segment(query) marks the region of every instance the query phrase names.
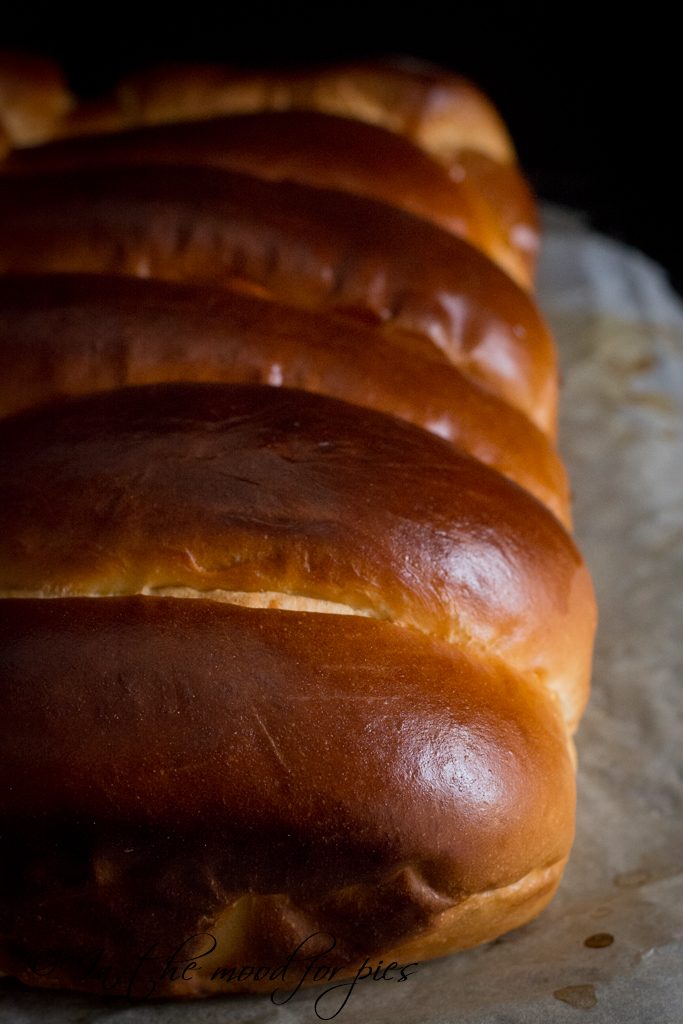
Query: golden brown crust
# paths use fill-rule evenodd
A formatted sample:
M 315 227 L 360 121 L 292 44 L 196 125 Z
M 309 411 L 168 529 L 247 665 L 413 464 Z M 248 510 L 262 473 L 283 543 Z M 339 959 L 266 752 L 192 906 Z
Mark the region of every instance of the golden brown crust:
M 60 132 L 60 125 L 74 105 L 74 100 L 67 86 L 62 72 L 58 65 L 46 58 L 7 52 L 0 52 L 0 137 L 3 133 L 13 146 L 33 145 L 52 138 Z
M 117 95 L 67 117 L 58 104 L 28 140 L 225 112 L 272 111 L 236 122 L 181 126 L 53 147 L 9 159 L 0 182 L 0 331 L 0 687 L 5 728 L 1 736 L 0 965 L 28 984 L 141 996 L 199 996 L 320 982 L 304 969 L 320 956 L 342 981 L 369 958 L 413 962 L 488 940 L 538 914 L 558 884 L 573 836 L 575 755 L 571 736 L 586 702 L 596 611 L 590 576 L 567 531 L 566 483 L 551 443 L 555 421 L 557 357 L 532 299 L 486 257 L 451 232 L 464 233 L 520 278 L 533 264 L 536 236 L 534 205 L 496 112 L 469 83 L 431 68 L 382 64 L 289 73 L 154 72 L 123 82 Z M 267 964 L 276 976 L 235 978 L 231 965 Z M 35 95 L 69 96 L 38 80 Z
M 30 956 L 42 963 L 58 949 L 68 984 L 82 984 L 75 971 L 96 937 L 108 963 L 149 947 L 163 924 L 164 945 L 221 922 L 226 960 L 284 962 L 299 940 L 316 931 L 330 932 L 338 942 L 331 962 L 349 965 L 414 938 L 417 952 L 425 926 L 472 897 L 517 883 L 529 873 L 565 859 L 573 834 L 574 777 L 564 727 L 541 687 L 477 656 L 388 623 L 359 618 L 248 610 L 212 602 L 132 597 L 127 598 L 5 601 L 2 627 L 4 743 L 3 764 L 14 785 L 3 788 L 1 812 L 14 826 L 21 868 L 2 906 L 18 917 L 9 954 L 14 963 Z M 220 915 L 246 893 L 272 897 L 251 908 L 231 942 Z M 42 740 L 37 750 L 25 743 L 39 721 Z M 447 944 L 461 944 L 457 931 Z
M 516 166 L 512 145 L 501 119 L 489 101 L 470 81 L 423 62 L 395 59 L 285 72 L 248 72 L 216 65 L 154 67 L 123 80 L 111 96 L 74 104 L 63 86 L 38 90 L 37 97 L 63 96 L 58 110 L 24 140 L 18 140 L 21 145 L 49 142 L 54 138 L 113 133 L 146 126 L 227 115 L 293 111 L 334 115 L 380 128 L 407 139 L 441 164 L 451 179 L 459 182 L 466 173 L 466 206 L 480 209 L 479 235 L 493 257 L 524 285 L 531 282 L 538 242 L 538 221 L 526 182 Z M 29 88 L 28 63 L 20 61 L 13 77 Z M 58 69 L 51 67 L 50 74 L 60 82 Z
M 522 281 L 518 268 L 524 268 L 532 282 L 539 249 L 539 236 L 540 228 L 536 200 L 527 181 L 515 165 L 498 163 L 486 155 L 472 150 L 464 150 L 459 154 L 449 171 L 449 176 L 458 182 L 469 206 L 475 210 L 474 218 L 487 238 L 489 247 L 486 251 L 517 280 Z
M 549 441 L 523 415 L 461 375 L 457 368 L 437 359 L 429 345 L 402 344 L 371 329 L 226 289 L 199 288 L 175 283 L 89 275 L 0 276 L 0 414 L 5 416 L 55 398 L 130 385 L 184 380 L 266 384 L 302 388 L 390 413 L 442 436 L 510 477 L 548 505 L 565 524 L 569 521 L 568 487 L 563 466 Z
M 467 240 L 498 261 L 522 286 L 530 287 L 534 253 L 515 244 L 512 227 L 526 239 L 534 237 L 535 215 L 528 193 L 521 192 L 527 207 L 522 211 L 519 196 L 522 188 L 513 167 L 504 167 L 484 157 L 477 161 L 465 153 L 459 166 L 462 180 L 405 138 L 382 128 L 346 118 L 306 111 L 290 111 L 232 117 L 186 124 L 165 125 L 101 137 L 78 139 L 15 152 L 1 169 L 13 173 L 40 173 L 131 164 L 176 164 L 222 167 L 276 180 L 288 179 L 315 186 L 333 188 L 377 199 L 426 218 Z M 486 187 L 477 187 L 479 175 Z
M 398 59 L 348 63 L 333 66 L 285 71 L 246 71 L 221 65 L 171 65 L 154 67 L 123 79 L 116 90 L 121 128 L 229 114 L 291 109 L 312 110 L 362 120 L 402 134 L 449 166 L 454 156 L 466 148 L 479 151 L 502 163 L 514 162 L 514 151 L 507 130 L 490 101 L 469 80 L 424 62 Z M 80 130 L 97 130 L 98 122 L 93 121 L 91 128 L 81 119 Z M 71 131 L 67 121 L 63 131 Z
M 7 121 L 9 138 L 16 147 L 39 145 L 53 140 L 126 131 L 131 128 L 213 118 L 226 115 L 290 111 L 310 111 L 357 120 L 403 136 L 451 170 L 466 152 L 476 153 L 500 165 L 515 165 L 514 149 L 507 130 L 491 102 L 470 80 L 425 62 L 398 58 L 278 72 L 240 70 L 223 65 L 158 65 L 122 79 L 111 95 L 78 102 L 68 89 L 61 69 L 53 61 L 31 55 L 4 53 L 0 55 L 0 120 Z
M 466 374 L 529 415 L 538 426 L 552 434 L 556 415 L 556 357 L 552 341 L 532 299 L 484 256 L 463 241 L 414 216 L 381 203 L 331 190 L 264 181 L 230 171 L 200 168 L 145 166 L 3 179 L 0 194 L 0 216 L 6 228 L 0 243 L 0 268 L 4 271 L 79 271 L 126 274 L 218 284 L 242 283 L 288 303 L 333 312 L 378 325 L 382 330 L 427 338 Z
M 182 384 L 120 390 L 50 407 L 0 422 L 0 540 L 1 590 L 6 594 L 72 595 L 136 593 L 174 587 L 203 591 L 274 592 L 347 605 L 354 611 L 416 628 L 431 635 L 485 650 L 521 673 L 539 676 L 557 694 L 573 727 L 585 703 L 594 615 L 590 579 L 579 554 L 559 522 L 524 491 L 429 433 L 389 417 L 317 395 L 286 389 L 218 385 Z
M 218 65 L 182 65 L 151 68 L 122 80 L 110 96 L 75 103 L 57 66 L 40 58 L 6 55 L 5 64 L 0 56 L 0 115 L 18 121 L 5 131 L 8 144 L 21 147 L 52 142 L 54 138 L 99 136 L 147 126 L 208 119 L 223 115 L 296 112 L 333 115 L 373 126 L 404 138 L 442 165 L 452 181 L 459 182 L 465 172 L 468 180 L 462 202 L 468 210 L 479 207 L 481 223 L 470 225 L 470 239 L 477 244 L 483 242 L 487 251 L 521 283 L 528 286 L 532 279 L 538 240 L 537 216 L 524 178 L 515 165 L 513 146 L 501 119 L 486 96 L 466 79 L 424 62 L 405 59 L 361 62 L 286 72 L 250 72 Z

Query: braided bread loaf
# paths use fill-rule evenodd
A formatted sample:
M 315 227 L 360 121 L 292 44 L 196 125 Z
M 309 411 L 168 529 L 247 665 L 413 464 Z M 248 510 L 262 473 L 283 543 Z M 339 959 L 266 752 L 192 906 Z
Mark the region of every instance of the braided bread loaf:
M 338 978 L 351 977 L 367 958 L 407 964 L 481 942 L 532 919 L 554 894 L 570 851 L 574 816 L 573 734 L 587 699 L 595 615 L 591 578 L 569 534 L 568 484 L 554 446 L 557 376 L 554 345 L 529 293 L 534 213 L 512 224 L 494 182 L 521 181 L 506 135 L 490 105 L 468 83 L 430 70 L 396 67 L 338 69 L 291 76 L 179 75 L 137 80 L 137 122 L 226 115 L 210 121 L 130 130 L 131 121 L 73 108 L 40 137 L 44 145 L 10 152 L 0 172 L 0 415 L 0 555 L 2 599 L 0 666 L 6 727 L 3 742 L 2 966 L 28 984 L 182 997 L 316 981 L 280 965 L 324 961 Z M 240 981 L 230 964 L 273 968 Z M 108 136 L 49 142 L 88 127 Z

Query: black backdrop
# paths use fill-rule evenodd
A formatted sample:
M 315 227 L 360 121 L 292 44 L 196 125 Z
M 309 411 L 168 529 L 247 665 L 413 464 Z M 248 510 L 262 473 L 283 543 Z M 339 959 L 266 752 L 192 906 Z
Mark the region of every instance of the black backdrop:
M 523 164 L 540 196 L 585 210 L 597 227 L 642 249 L 666 266 L 676 287 L 683 292 L 682 203 L 678 179 L 683 141 L 683 116 L 679 99 L 683 91 L 683 50 L 675 5 L 647 4 L 632 8 L 615 4 L 437 4 L 415 0 L 408 6 L 381 4 L 269 4 L 250 0 L 212 5 L 191 2 L 180 7 L 144 4 L 123 5 L 16 4 L 0 17 L 0 47 L 46 53 L 61 60 L 75 89 L 87 95 L 103 91 L 122 73 L 161 60 L 222 60 L 246 66 L 283 65 L 391 53 L 406 53 L 429 59 L 471 76 L 491 95 L 511 128 Z

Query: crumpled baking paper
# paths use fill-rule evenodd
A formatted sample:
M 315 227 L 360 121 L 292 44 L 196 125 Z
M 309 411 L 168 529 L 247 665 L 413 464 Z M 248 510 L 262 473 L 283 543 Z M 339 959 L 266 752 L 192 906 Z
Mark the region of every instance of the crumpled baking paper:
M 268 996 L 222 997 L 198 1003 L 144 1003 L 24 990 L 10 978 L 0 982 L 0 1024 L 96 1024 L 301 1024 L 325 1018 L 352 1024 L 545 1024 L 586 1020 L 597 1024 L 681 1024 L 683 1014 L 683 309 L 660 268 L 637 252 L 591 232 L 576 214 L 547 208 L 544 249 L 539 276 L 539 301 L 557 336 L 562 366 L 561 446 L 573 482 L 576 536 L 594 575 L 600 610 L 592 699 L 578 736 L 579 770 L 578 831 L 571 861 L 557 898 L 535 922 L 484 947 L 421 966 L 404 983 L 367 979 L 318 999 L 324 989 L 301 990 L 282 1006 L 273 1005 Z

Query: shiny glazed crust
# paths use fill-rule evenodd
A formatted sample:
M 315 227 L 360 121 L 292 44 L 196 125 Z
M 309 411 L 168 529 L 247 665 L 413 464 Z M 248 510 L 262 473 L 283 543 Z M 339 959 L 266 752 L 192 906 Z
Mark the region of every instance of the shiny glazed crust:
M 573 772 L 569 731 L 584 704 L 588 665 L 580 658 L 593 627 L 590 579 L 567 534 L 543 508 L 491 471 L 415 427 L 326 398 L 287 390 L 183 384 L 112 392 L 8 419 L 1 426 L 3 611 L 6 736 L 3 762 L 14 781 L 1 814 L 13 822 L 20 849 L 55 849 L 58 863 L 31 860 L 7 899 L 20 924 L 6 956 L 26 981 L 28 952 L 42 962 L 61 951 L 51 983 L 97 988 L 98 982 L 80 975 L 96 922 L 106 921 L 107 955 L 124 971 L 123 951 L 152 943 L 157 900 L 167 935 L 217 934 L 222 959 L 279 963 L 314 931 L 335 936 L 333 963 L 344 967 L 395 946 L 444 951 L 494 936 L 502 920 L 525 921 L 553 890 L 573 832 Z M 368 789 L 381 780 L 395 798 L 367 800 Z M 200 995 L 216 989 L 203 974 L 194 980 Z M 40 720 L 40 752 L 25 741 Z M 45 930 L 50 905 L 61 913 Z M 175 899 L 167 908 L 169 877 Z
M 586 639 L 593 627 L 590 580 L 580 556 L 565 530 L 540 504 L 492 470 L 422 430 L 369 410 L 292 389 L 185 383 L 124 389 L 55 405 L 0 422 L 0 562 L 5 596 L 63 596 L 157 592 L 175 588 L 243 594 L 270 592 L 345 605 L 355 613 L 388 619 L 448 641 L 480 646 L 521 673 L 535 675 L 556 692 L 572 727 L 583 709 L 588 678 Z M 51 529 L 56 515 L 61 529 Z
M 532 298 L 487 258 L 465 242 L 415 216 L 363 197 L 286 182 L 271 182 L 223 169 L 176 166 L 163 167 L 135 166 L 6 178 L 0 189 L 0 220 L 5 227 L 0 242 L 1 271 L 110 273 L 244 287 L 259 294 L 306 308 L 326 311 L 378 326 L 383 332 L 427 339 L 464 373 L 527 414 L 538 426 L 552 434 L 555 428 L 557 395 L 556 356 L 552 341 Z
M 128 978 L 138 956 L 159 939 L 158 920 L 164 920 L 163 949 L 203 931 L 215 936 L 219 948 L 190 984 L 159 985 L 156 993 L 205 994 L 221 990 L 207 964 L 283 963 L 300 942 L 319 932 L 337 940 L 329 962 L 350 968 L 403 944 L 410 960 L 491 938 L 510 923 L 522 923 L 550 896 L 572 839 L 574 779 L 563 723 L 539 686 L 483 658 L 388 622 L 354 616 L 246 609 L 211 601 L 125 597 L 100 599 L 6 601 L 2 635 L 6 732 L 3 762 L 19 786 L 3 793 L 2 817 L 13 821 L 22 870 L 1 905 L 16 924 L 2 959 L 33 984 L 32 965 L 55 965 L 43 983 L 101 989 L 98 978 L 82 977 L 93 946 L 105 942 L 103 959 Z M 41 745 L 31 750 L 25 742 L 41 722 Z
M 0 152 L 11 147 L 38 144 L 56 136 L 76 103 L 68 88 L 62 70 L 52 61 L 42 57 L 22 55 L 8 52 L 0 52 L 0 140 L 4 140 L 4 147 L 0 141 Z
M 6 115 L 7 148 L 45 143 L 57 138 L 121 133 L 130 129 L 239 114 L 293 114 L 315 119 L 319 114 L 359 122 L 356 136 L 348 142 L 363 163 L 376 152 L 367 125 L 390 133 L 424 152 L 429 161 L 416 159 L 414 174 L 434 161 L 442 165 L 457 194 L 458 218 L 453 224 L 453 198 L 444 203 L 426 204 L 425 195 L 449 191 L 432 168 L 419 191 L 420 214 L 430 205 L 429 219 L 447 214 L 447 226 L 482 247 L 520 283 L 530 285 L 538 247 L 538 224 L 534 203 L 525 179 L 516 166 L 513 148 L 503 123 L 490 102 L 470 81 L 419 61 L 387 60 L 277 73 L 265 72 L 250 73 L 219 66 L 181 66 L 150 69 L 123 80 L 110 97 L 78 104 L 67 92 L 60 70 L 43 60 L 12 58 L 5 65 L 0 54 L 0 123 Z M 405 162 L 399 141 L 390 171 L 377 167 L 370 180 L 374 195 L 375 183 L 394 178 Z M 275 154 L 254 155 L 254 165 L 241 168 L 262 174 L 267 164 L 278 165 L 277 144 Z M 297 164 L 296 174 L 310 172 L 311 153 Z M 3 108 L 3 71 L 11 86 Z M 41 119 L 35 116 L 36 101 L 43 97 Z M 416 193 L 413 189 L 407 208 L 412 209 Z M 13 130 L 16 117 L 22 118 L 18 132 Z M 407 192 L 403 186 L 399 205 L 403 205 Z M 352 190 L 367 195 L 367 186 Z M 395 189 L 389 200 L 398 200 Z
M 281 74 L 161 68 L 129 79 L 99 105 L 76 105 L 48 65 L 27 90 L 20 62 L 0 70 L 0 135 L 7 149 L 80 133 L 119 132 L 105 139 L 60 142 L 9 156 L 0 173 L 0 682 L 5 729 L 0 740 L 0 967 L 30 985 L 143 997 L 188 997 L 321 983 L 309 967 L 320 960 L 340 979 L 353 976 L 366 958 L 410 965 L 491 939 L 537 915 L 559 884 L 574 832 L 575 756 L 572 737 L 587 700 L 596 609 L 590 575 L 570 535 L 566 478 L 554 447 L 558 371 L 554 346 L 532 299 L 492 258 L 528 285 L 535 251 L 535 213 L 504 128 L 489 102 L 468 82 L 423 65 L 386 63 Z M 268 966 L 264 977 L 235 975 L 248 964 Z M 197 117 L 203 124 L 144 127 Z M 33 101 L 44 91 L 42 122 Z M 174 955 L 182 970 L 162 970 Z
M 478 151 L 501 163 L 514 162 L 514 149 L 504 125 L 488 98 L 467 79 L 415 60 L 371 61 L 285 72 L 246 72 L 221 65 L 171 65 L 153 68 L 124 78 L 110 97 L 78 104 L 68 90 L 60 67 L 43 58 L 2 53 L 0 57 L 0 113 L 16 146 L 44 143 L 56 137 L 111 132 L 144 125 L 208 118 L 226 114 L 289 110 L 312 110 L 365 121 L 402 134 L 449 165 L 455 155 L 466 150 Z
M 518 215 L 514 225 L 512 210 L 522 205 L 515 193 L 511 171 L 482 156 L 475 162 L 472 154 L 462 156 L 458 175 L 451 172 L 403 136 L 364 122 L 310 111 L 291 111 L 229 117 L 192 123 L 165 125 L 17 150 L 0 168 L 5 173 L 44 173 L 89 167 L 140 164 L 177 164 L 222 167 L 276 180 L 292 180 L 315 186 L 330 187 L 384 201 L 432 221 L 475 245 L 494 259 L 522 285 L 530 287 L 533 267 L 532 248 L 521 249 L 511 241 L 511 231 L 530 240 L 536 231 L 533 205 L 529 202 L 525 217 Z M 478 188 L 478 180 L 486 181 L 486 188 Z
M 468 149 L 480 152 L 501 163 L 514 162 L 514 150 L 506 129 L 495 108 L 479 89 L 466 79 L 424 62 L 412 60 L 383 60 L 283 72 L 244 72 L 219 66 L 171 66 L 151 69 L 123 80 L 116 93 L 124 124 L 151 124 L 224 114 L 294 109 L 315 111 L 358 119 L 401 133 L 449 165 L 457 154 Z
M 137 384 L 183 380 L 232 382 L 303 388 L 392 414 L 440 435 L 500 471 L 543 501 L 566 524 L 570 518 L 566 473 L 552 444 L 525 416 L 464 375 L 427 342 L 384 336 L 363 323 L 353 324 L 229 289 L 190 287 L 184 284 L 92 275 L 53 275 L 0 276 L 0 379 L 12 385 L 0 387 L 0 415 L 5 416 L 58 397 Z

